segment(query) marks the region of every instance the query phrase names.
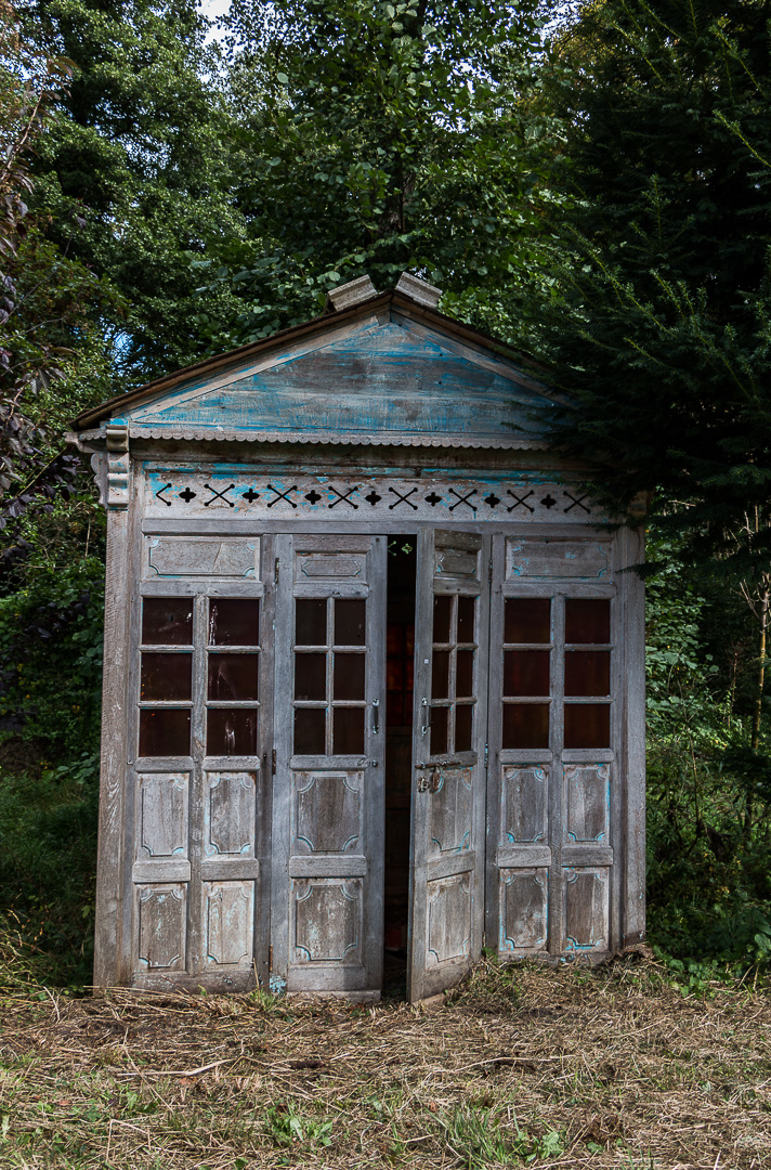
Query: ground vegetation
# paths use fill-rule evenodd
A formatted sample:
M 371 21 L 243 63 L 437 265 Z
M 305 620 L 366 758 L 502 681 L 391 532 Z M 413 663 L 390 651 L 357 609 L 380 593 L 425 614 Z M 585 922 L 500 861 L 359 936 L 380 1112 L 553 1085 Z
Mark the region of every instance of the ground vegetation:
M 771 1004 L 750 982 L 730 989 L 705 977 L 687 979 L 640 955 L 598 970 L 481 964 L 469 981 L 429 1012 L 394 1001 L 372 1006 L 277 1000 L 259 993 L 243 996 L 144 995 L 119 990 L 97 999 L 73 999 L 24 981 L 6 943 L 0 978 L 13 971 L 16 986 L 0 993 L 0 1054 L 3 1086 L 0 1145 L 3 1166 L 33 1169 L 46 1167 L 238 1170 L 292 1166 L 315 1168 L 381 1167 L 477 1170 L 524 1167 L 636 1170 L 729 1166 L 734 1170 L 758 1170 L 767 1165 L 771 1130 Z

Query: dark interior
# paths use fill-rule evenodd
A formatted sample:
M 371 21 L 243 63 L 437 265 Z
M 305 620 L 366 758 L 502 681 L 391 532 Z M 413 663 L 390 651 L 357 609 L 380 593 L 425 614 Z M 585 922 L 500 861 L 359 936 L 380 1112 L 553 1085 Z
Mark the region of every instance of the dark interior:
M 406 974 L 409 878 L 410 812 L 413 694 L 413 671 L 416 581 L 416 541 L 414 535 L 389 538 L 387 590 L 386 798 L 384 909 L 384 991 L 396 995 L 403 993 Z

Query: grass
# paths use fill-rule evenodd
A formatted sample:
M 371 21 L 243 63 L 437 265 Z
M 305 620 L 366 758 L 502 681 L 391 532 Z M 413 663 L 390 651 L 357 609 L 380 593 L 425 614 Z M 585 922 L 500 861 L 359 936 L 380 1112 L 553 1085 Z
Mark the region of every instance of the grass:
M 0 995 L 0 1166 L 22 1170 L 266 1170 L 286 1166 L 320 1170 L 378 1167 L 484 1170 L 513 1167 L 649 1170 L 759 1170 L 771 1166 L 771 999 L 764 988 L 711 982 L 690 995 L 652 958 L 637 956 L 594 970 L 526 965 L 504 968 L 484 960 L 468 981 L 432 1012 L 394 1001 L 367 1008 L 337 1002 L 280 1000 L 261 994 L 225 997 L 112 991 L 101 997 L 71 998 L 20 977 Z

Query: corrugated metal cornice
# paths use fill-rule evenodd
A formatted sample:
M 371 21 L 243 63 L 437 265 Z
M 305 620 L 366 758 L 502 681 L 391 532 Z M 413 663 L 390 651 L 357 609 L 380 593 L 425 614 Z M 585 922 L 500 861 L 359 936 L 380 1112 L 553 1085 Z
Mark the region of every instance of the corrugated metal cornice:
M 312 445 L 355 446 L 378 446 L 506 450 L 545 450 L 548 446 L 545 440 L 534 438 L 501 438 L 478 436 L 468 437 L 421 434 L 409 435 L 387 432 L 374 435 L 354 432 L 314 433 L 303 431 L 230 430 L 225 428 L 197 428 L 192 426 L 174 425 L 167 427 L 129 426 L 129 437 L 139 439 L 143 438 L 194 441 L 212 440 L 219 442 L 261 442 Z M 95 437 L 101 432 L 97 431 L 81 435 L 83 439 Z
M 313 336 L 359 317 L 366 317 L 379 310 L 393 307 L 418 322 L 437 328 L 458 339 L 483 348 L 515 364 L 524 361 L 530 368 L 542 368 L 530 359 L 525 359 L 503 343 L 435 310 L 423 306 L 401 293 L 392 290 L 378 295 L 339 312 L 326 313 L 303 324 L 288 328 L 263 339 L 203 360 L 164 376 L 126 393 L 112 397 L 99 405 L 81 413 L 72 424 L 76 431 L 82 431 L 113 415 L 118 414 L 165 391 L 170 391 L 191 378 L 218 373 L 301 339 Z

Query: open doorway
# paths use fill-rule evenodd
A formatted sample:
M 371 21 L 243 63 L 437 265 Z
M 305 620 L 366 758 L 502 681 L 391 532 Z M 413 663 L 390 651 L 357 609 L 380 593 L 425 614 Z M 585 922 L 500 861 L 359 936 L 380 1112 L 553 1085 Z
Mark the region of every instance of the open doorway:
M 386 797 L 384 904 L 384 992 L 394 995 L 404 994 L 406 979 L 409 893 L 410 808 L 412 765 L 413 677 L 416 577 L 416 540 L 413 535 L 390 537 L 388 545 L 387 600 Z

